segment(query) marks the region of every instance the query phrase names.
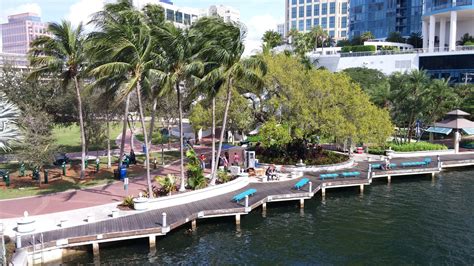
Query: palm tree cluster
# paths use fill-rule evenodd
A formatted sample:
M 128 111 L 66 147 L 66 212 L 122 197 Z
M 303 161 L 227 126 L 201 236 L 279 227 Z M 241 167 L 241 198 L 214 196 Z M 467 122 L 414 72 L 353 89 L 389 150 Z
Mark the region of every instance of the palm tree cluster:
M 246 82 L 260 87 L 266 68 L 259 57 L 243 58 L 245 30 L 242 25 L 231 22 L 224 22 L 220 17 L 204 17 L 188 28 L 180 28 L 165 20 L 163 9 L 159 5 L 148 4 L 141 10 L 136 9 L 131 0 L 121 0 L 115 3 L 106 4 L 102 10 L 94 14 L 90 23 L 95 27 L 93 32 L 84 34 L 82 24 L 74 28 L 69 22 L 53 23 L 49 27 L 52 37 L 40 37 L 33 42 L 30 57 L 33 68 L 30 78 L 61 78 L 66 89 L 71 82 L 76 91 L 79 123 L 81 128 L 82 152 L 82 177 L 84 173 L 85 150 L 84 143 L 84 127 L 82 116 L 81 93 L 100 88 L 114 107 L 124 102 L 122 145 L 120 154 L 124 153 L 125 136 L 130 98 L 135 96 L 138 103 L 138 112 L 144 139 L 144 146 L 149 197 L 153 195 L 150 174 L 150 158 L 149 151 L 153 129 L 155 122 L 154 116 L 159 99 L 174 93 L 177 99 L 179 115 L 180 149 L 181 160 L 180 171 L 180 190 L 185 190 L 183 119 L 183 97 L 186 96 L 188 102 L 199 97 L 208 97 L 214 99 L 219 91 L 223 90 L 227 92 L 226 105 L 218 150 L 220 155 L 226 124 L 226 118 L 232 96 L 232 90 L 238 82 Z M 149 103 L 153 106 L 151 112 L 152 119 L 148 129 L 145 120 L 145 105 Z M 217 164 L 213 163 L 211 184 L 215 184 Z M 213 112 L 213 132 L 215 131 L 215 112 Z M 214 143 L 214 133 L 212 137 Z
M 10 142 L 16 141 L 20 139 L 21 135 L 17 126 L 17 121 L 19 117 L 20 113 L 19 109 L 12 103 L 8 101 L 8 100 L 3 93 L 0 93 L 0 149 L 4 151 L 10 150 Z

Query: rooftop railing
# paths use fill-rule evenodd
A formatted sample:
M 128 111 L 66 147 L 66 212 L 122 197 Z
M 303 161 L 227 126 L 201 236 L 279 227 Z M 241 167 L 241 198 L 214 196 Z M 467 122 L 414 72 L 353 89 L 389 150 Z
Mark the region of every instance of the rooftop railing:
M 468 51 L 473 51 L 474 53 L 474 46 L 457 46 L 455 50 L 451 51 L 446 47 L 447 48 L 443 48 L 435 47 L 432 53 L 431 51 L 430 53 L 429 49 L 425 48 L 409 49 L 405 50 L 381 50 L 373 52 L 350 52 L 340 53 L 341 58 L 342 57 L 354 57 L 369 56 L 388 55 L 411 54 L 437 53 L 455 52 Z

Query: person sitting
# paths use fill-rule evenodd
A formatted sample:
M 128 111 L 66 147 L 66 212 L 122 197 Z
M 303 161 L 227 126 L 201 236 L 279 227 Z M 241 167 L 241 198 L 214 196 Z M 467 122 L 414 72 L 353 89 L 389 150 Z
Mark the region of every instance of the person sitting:
M 387 158 L 389 157 L 385 158 L 384 167 L 383 166 L 384 170 L 391 170 L 391 167 L 389 158 Z
M 271 180 L 275 180 L 277 175 L 276 174 L 276 170 L 274 165 L 272 165 L 268 167 L 265 174 L 266 174 L 267 178 L 267 181 Z

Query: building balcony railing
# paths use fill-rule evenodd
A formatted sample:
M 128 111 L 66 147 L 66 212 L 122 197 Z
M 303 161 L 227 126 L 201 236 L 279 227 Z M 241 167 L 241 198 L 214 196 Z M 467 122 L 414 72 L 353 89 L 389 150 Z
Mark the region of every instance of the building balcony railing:
M 428 3 L 426 5 L 425 12 L 428 13 L 434 11 L 446 9 L 458 6 L 464 6 L 473 5 L 474 1 L 474 0 L 457 0 L 456 3 L 451 2 L 453 1 L 449 1 L 446 3 L 435 3 L 437 4 L 430 3 L 432 4 Z
M 411 54 L 437 53 L 456 52 L 466 51 L 470 51 L 474 52 L 474 46 L 457 46 L 455 50 L 454 51 L 450 51 L 447 47 L 445 48 L 435 47 L 433 52 L 429 52 L 429 49 L 425 48 L 412 49 L 406 50 L 381 50 L 373 52 L 350 52 L 340 53 L 341 58 L 342 57 L 354 57 L 371 56 L 388 55 Z

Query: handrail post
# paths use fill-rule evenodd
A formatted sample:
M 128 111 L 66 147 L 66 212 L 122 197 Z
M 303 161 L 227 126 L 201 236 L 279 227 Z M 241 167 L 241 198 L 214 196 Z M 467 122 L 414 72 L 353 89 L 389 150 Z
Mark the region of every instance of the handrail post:
M 249 197 L 247 194 L 245 197 L 245 208 L 248 208 L 249 202 Z
M 372 170 L 372 164 L 369 163 L 368 172 L 367 179 L 370 179 Z
M 164 211 L 162 214 L 162 227 L 167 227 L 167 215 Z

